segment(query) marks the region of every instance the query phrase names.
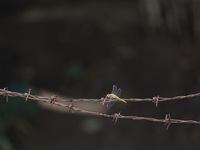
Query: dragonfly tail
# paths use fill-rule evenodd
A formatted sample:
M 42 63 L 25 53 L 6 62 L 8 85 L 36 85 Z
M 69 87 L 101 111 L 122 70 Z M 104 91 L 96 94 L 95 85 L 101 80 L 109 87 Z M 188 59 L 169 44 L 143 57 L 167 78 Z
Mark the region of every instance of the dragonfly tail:
M 121 102 L 128 103 L 126 101 L 120 98 L 117 99 L 121 101 L 123 101 Z

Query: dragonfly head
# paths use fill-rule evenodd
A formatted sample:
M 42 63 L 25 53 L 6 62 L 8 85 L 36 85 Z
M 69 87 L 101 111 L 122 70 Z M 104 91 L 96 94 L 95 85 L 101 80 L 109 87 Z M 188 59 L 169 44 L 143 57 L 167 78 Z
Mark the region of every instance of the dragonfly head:
M 109 99 L 110 98 L 110 94 L 107 94 L 106 97 L 107 98 Z

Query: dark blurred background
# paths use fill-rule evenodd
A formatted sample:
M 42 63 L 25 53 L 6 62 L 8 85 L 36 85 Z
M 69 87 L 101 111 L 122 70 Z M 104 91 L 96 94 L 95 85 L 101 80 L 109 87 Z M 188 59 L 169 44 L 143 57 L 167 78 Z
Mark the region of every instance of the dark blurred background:
M 185 95 L 199 92 L 200 86 L 200 72 L 199 68 L 200 62 L 200 14 L 200 2 L 196 0 L 120 0 L 116 1 L 112 0 L 103 1 L 97 0 L 20 0 L 0 0 L 0 88 L 8 87 L 9 91 L 28 92 L 28 88 L 32 88 L 32 94 L 41 94 L 43 90 L 71 98 L 101 98 L 111 91 L 113 83 L 123 89 L 122 98 L 136 97 L 140 98 L 153 97 L 159 95 L 163 97 L 170 97 L 180 95 Z M 115 126 L 110 118 L 106 118 L 61 112 L 43 107 L 32 101 L 25 103 L 23 99 L 17 98 L 9 98 L 9 103 L 5 103 L 5 98 L 0 97 L 0 150 L 40 150 L 83 149 L 92 150 L 145 149 L 174 150 L 199 149 L 200 125 L 185 124 L 171 125 L 167 133 L 163 124 L 145 121 L 119 120 Z M 122 104 L 116 103 L 107 113 L 121 112 L 122 115 L 133 115 L 151 117 L 164 119 L 166 113 L 170 113 L 172 118 L 200 120 L 200 113 L 199 109 L 200 103 L 199 98 L 189 99 L 159 103 L 158 109 L 155 104 L 148 102 Z

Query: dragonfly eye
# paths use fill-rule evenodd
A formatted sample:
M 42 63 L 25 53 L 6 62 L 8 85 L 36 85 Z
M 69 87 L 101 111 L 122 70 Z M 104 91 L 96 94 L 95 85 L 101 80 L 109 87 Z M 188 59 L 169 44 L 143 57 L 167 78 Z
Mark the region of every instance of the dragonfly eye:
M 110 99 L 109 95 L 107 93 L 106 98 L 109 99 Z

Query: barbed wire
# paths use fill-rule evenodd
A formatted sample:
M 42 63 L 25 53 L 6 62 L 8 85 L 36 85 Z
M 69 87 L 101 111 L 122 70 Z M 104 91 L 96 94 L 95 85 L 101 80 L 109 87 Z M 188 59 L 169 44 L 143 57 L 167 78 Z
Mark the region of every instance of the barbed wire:
M 142 102 L 142 101 L 146 102 L 150 102 L 157 103 L 166 101 L 177 100 L 183 99 L 196 97 L 200 96 L 200 93 L 195 93 L 197 94 L 191 94 L 184 96 L 177 96 L 169 98 L 156 96 L 152 98 L 142 98 L 144 99 L 136 98 L 125 98 L 122 100 L 133 102 Z M 28 93 L 24 93 L 24 94 L 21 93 L 8 91 L 8 89 L 7 88 L 1 89 L 0 90 L 0 95 L 7 95 L 11 97 L 20 97 L 24 98 L 26 95 L 26 101 L 28 95 L 29 99 L 36 98 L 35 101 L 38 98 L 42 98 L 47 100 L 51 100 L 52 99 L 48 97 L 44 97 L 35 95 L 31 95 L 30 93 L 31 89 L 29 89 Z M 56 99 L 57 102 L 103 102 L 101 101 L 106 100 L 106 98 L 92 99 L 86 99 L 88 98 L 82 99 L 62 99 L 58 97 Z M 114 101 L 116 100 L 109 100 L 109 102 Z M 117 102 L 119 102 L 118 100 Z
M 166 114 L 165 119 L 159 119 L 147 117 L 131 116 L 126 116 L 119 114 L 121 113 L 109 114 L 105 114 L 105 113 L 89 111 L 78 108 L 73 105 L 73 102 L 102 102 L 102 100 L 106 100 L 105 98 L 97 99 L 69 99 L 65 100 L 60 98 L 56 95 L 54 95 L 50 97 L 44 97 L 30 94 L 31 90 L 30 88 L 28 92 L 29 93 L 23 93 L 8 91 L 8 88 L 3 88 L 5 89 L 0 89 L 0 95 L 3 95 L 1 96 L 6 97 L 6 101 L 8 102 L 8 97 L 20 97 L 25 99 L 25 103 L 28 99 L 48 103 L 52 105 L 55 105 L 68 108 L 72 113 L 77 112 L 78 112 L 91 115 L 107 117 L 108 118 L 113 118 L 114 123 L 116 123 L 118 119 L 126 119 L 139 120 L 143 120 L 156 122 L 165 123 L 163 124 L 167 125 L 166 130 L 169 128 L 170 124 L 179 124 L 183 123 L 194 124 L 200 124 L 200 121 L 188 120 L 172 119 L 170 115 L 171 114 Z M 133 102 L 150 101 L 156 103 L 156 107 L 158 104 L 158 102 L 162 102 L 165 101 L 182 99 L 195 97 L 200 96 L 200 93 L 195 93 L 197 94 L 192 94 L 184 96 L 178 96 L 169 98 L 159 97 L 159 96 L 151 98 L 140 99 L 136 98 L 124 99 L 124 100 Z M 72 102 L 69 104 L 64 104 L 59 102 Z

